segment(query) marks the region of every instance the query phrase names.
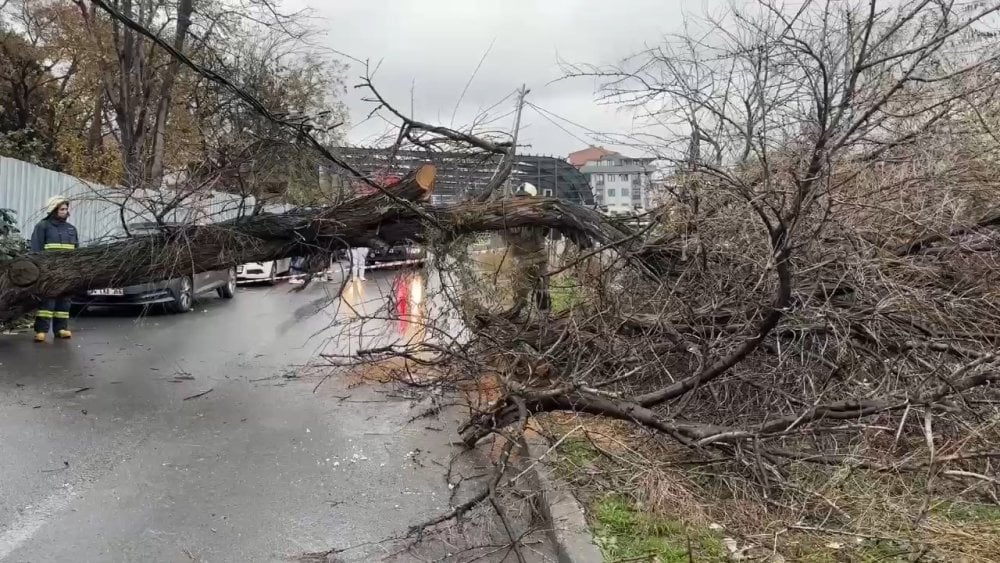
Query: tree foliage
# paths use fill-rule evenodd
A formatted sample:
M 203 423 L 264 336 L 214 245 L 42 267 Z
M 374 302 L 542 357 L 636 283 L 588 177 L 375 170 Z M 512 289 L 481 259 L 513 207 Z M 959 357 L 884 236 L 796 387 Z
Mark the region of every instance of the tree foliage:
M 165 186 L 187 194 L 210 188 L 281 198 L 290 187 L 316 184 L 314 155 L 303 153 L 286 133 L 255 114 L 228 91 L 195 74 L 150 41 L 87 2 L 68 3 L 51 0 L 11 0 L 0 15 L 0 152 L 137 194 Z M 230 78 L 277 114 L 308 116 L 329 143 L 340 140 L 334 126 L 343 122 L 346 114 L 336 97 L 343 91 L 343 65 L 311 46 L 314 33 L 304 13 L 284 14 L 269 0 L 209 0 L 195 4 L 190 0 L 123 0 L 109 4 L 157 33 L 194 62 Z M 174 198 L 167 198 L 159 207 L 175 206 Z
M 21 255 L 27 250 L 27 245 L 17 226 L 16 214 L 13 210 L 0 208 L 0 260 L 9 260 Z

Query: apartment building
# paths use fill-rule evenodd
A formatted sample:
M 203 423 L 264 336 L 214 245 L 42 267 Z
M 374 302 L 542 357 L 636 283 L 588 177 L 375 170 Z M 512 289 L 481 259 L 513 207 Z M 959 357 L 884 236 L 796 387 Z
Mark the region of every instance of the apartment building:
M 611 214 L 628 214 L 645 209 L 648 205 L 648 191 L 654 170 L 652 163 L 654 159 L 629 157 L 600 147 L 593 147 L 569 154 L 568 160 L 586 177 L 593 192 L 595 202 L 602 211 Z

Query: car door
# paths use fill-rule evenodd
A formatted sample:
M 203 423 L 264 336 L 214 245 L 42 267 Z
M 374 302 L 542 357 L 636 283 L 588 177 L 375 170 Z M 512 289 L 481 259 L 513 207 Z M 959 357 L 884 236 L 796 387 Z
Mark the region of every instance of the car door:
M 284 258 L 276 261 L 277 269 L 276 275 L 285 275 L 289 273 L 291 262 L 291 258 Z
M 207 271 L 197 274 L 195 274 L 193 278 L 194 284 L 194 291 L 197 295 L 211 290 L 220 285 L 218 272 L 211 271 Z

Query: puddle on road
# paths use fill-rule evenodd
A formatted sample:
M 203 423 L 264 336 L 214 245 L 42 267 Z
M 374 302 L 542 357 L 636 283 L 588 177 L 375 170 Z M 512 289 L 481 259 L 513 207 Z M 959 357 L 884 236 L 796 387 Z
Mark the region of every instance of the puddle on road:
M 417 270 L 404 270 L 383 274 L 369 274 L 368 281 L 350 281 L 344 287 L 336 304 L 336 316 L 338 324 L 326 353 L 349 354 L 366 349 L 387 346 L 401 347 L 417 345 L 431 340 L 456 337 L 463 331 L 459 316 L 443 293 L 439 277 L 432 268 Z

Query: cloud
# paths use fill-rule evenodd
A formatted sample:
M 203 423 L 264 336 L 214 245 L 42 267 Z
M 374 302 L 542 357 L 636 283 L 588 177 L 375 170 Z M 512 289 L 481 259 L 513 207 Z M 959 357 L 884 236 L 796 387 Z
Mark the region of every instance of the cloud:
M 699 1 L 633 0 L 614 2 L 595 0 L 337 0 L 297 0 L 312 9 L 329 28 L 324 42 L 328 47 L 380 65 L 375 82 L 385 96 L 403 110 L 412 107 L 418 119 L 449 124 L 455 111 L 455 124 L 466 124 L 480 111 L 493 105 L 525 83 L 531 90 L 529 101 L 574 123 L 600 132 L 627 133 L 633 129 L 632 114 L 595 103 L 593 82 L 585 79 L 552 82 L 562 76 L 559 60 L 604 64 L 614 63 L 648 45 L 659 43 L 665 34 L 678 31 L 685 12 L 701 12 L 705 4 Z M 525 113 L 520 141 L 530 143 L 532 153 L 564 155 L 594 140 L 585 128 L 553 118 L 553 122 L 530 108 Z M 384 129 L 385 123 L 362 122 L 372 107 L 362 102 L 360 91 L 351 90 L 347 102 L 351 110 L 352 128 L 347 134 L 352 142 L 363 142 Z M 513 97 L 495 108 L 498 128 L 509 129 L 513 123 Z M 456 110 L 462 91 L 487 49 L 489 54 Z M 362 69 L 353 63 L 347 84 L 354 85 Z

